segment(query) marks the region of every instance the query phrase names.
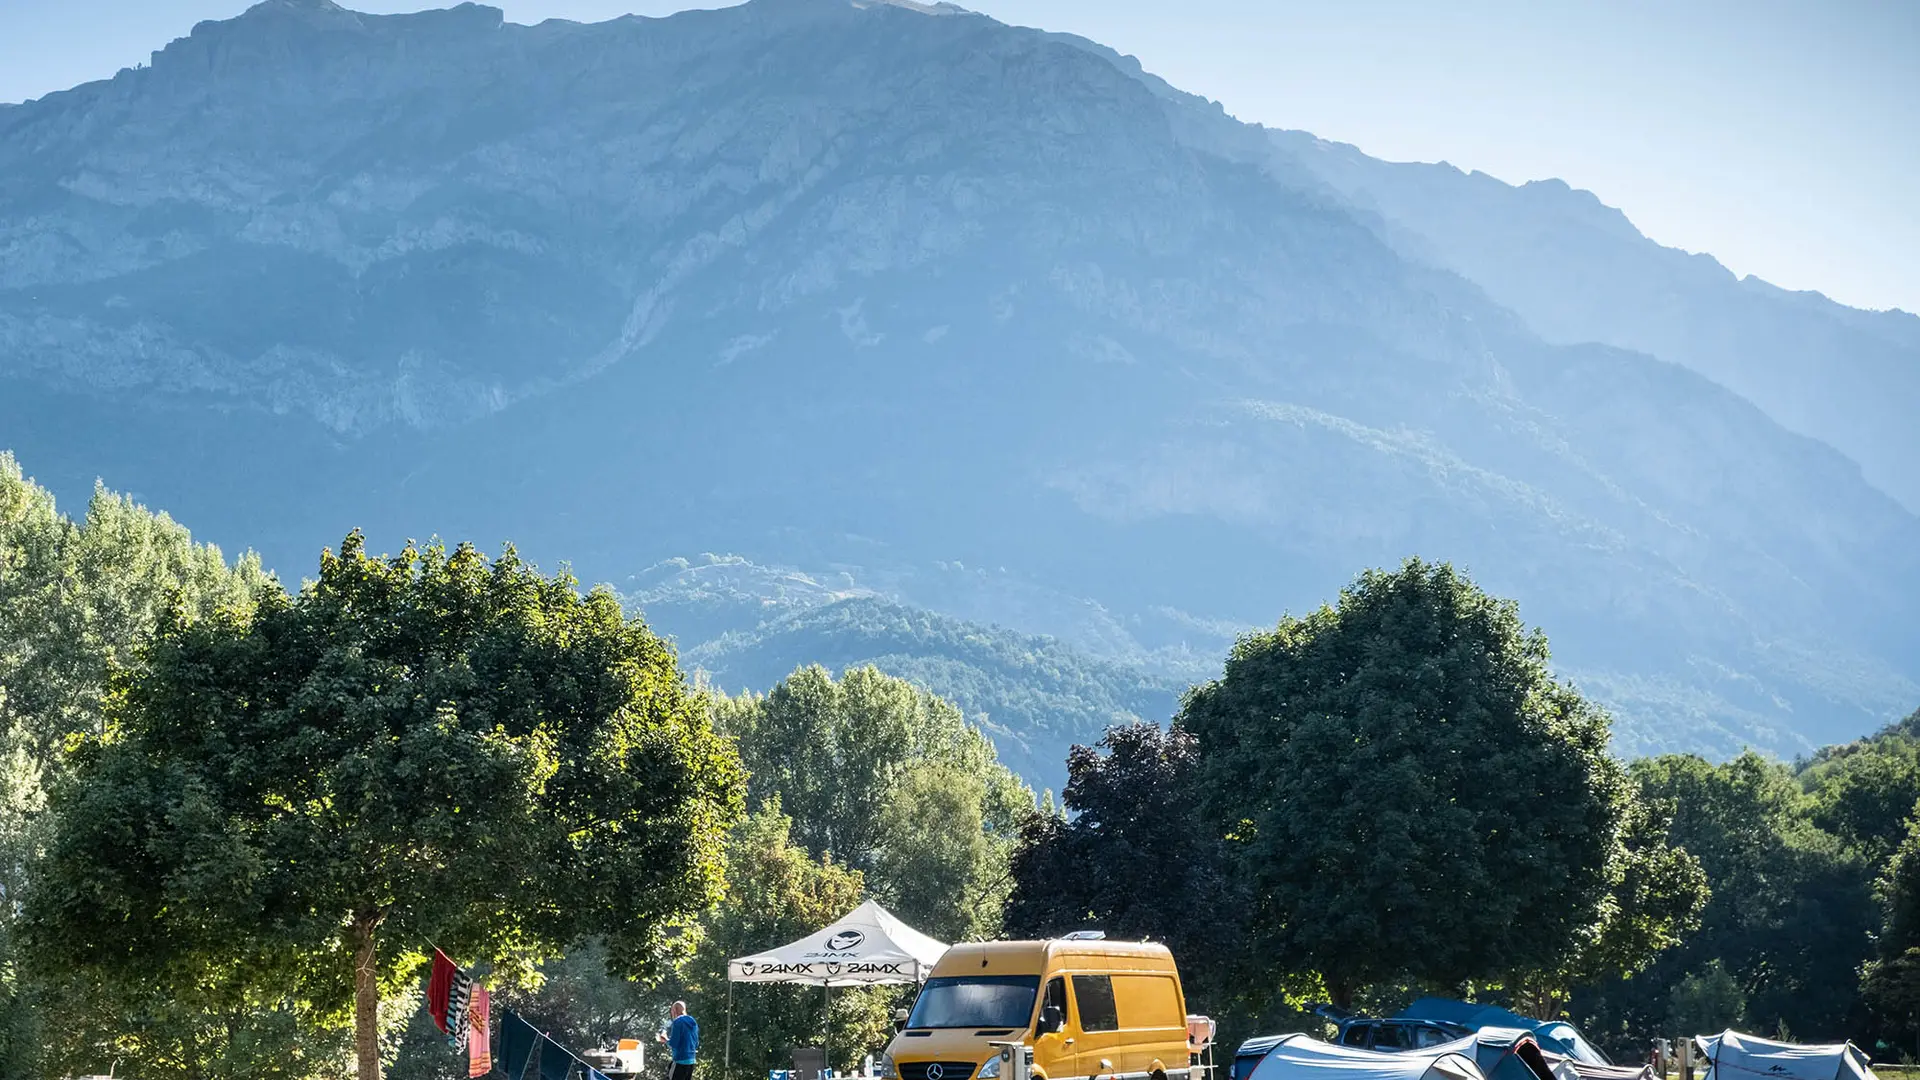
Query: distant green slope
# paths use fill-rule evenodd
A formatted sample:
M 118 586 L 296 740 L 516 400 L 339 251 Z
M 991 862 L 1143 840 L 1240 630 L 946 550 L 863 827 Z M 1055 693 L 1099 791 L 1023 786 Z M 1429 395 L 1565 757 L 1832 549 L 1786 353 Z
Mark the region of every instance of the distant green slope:
M 781 615 L 751 630 L 730 632 L 684 651 L 683 665 L 706 671 L 714 684 L 726 690 L 765 690 L 798 666 L 815 662 L 837 670 L 869 664 L 915 682 L 956 703 L 992 735 L 1002 759 L 1036 786 L 1061 787 L 1068 746 L 1093 741 L 1107 725 L 1139 718 L 1163 722 L 1172 715 L 1184 686 L 1171 679 L 1093 658 L 1055 640 L 962 621 L 877 598 L 856 597 Z

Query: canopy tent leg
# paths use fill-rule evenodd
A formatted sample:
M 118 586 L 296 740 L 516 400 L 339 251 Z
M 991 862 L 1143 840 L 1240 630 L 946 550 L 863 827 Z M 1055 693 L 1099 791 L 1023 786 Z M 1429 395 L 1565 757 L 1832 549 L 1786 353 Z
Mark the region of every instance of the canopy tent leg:
M 831 1071 L 831 1058 L 830 1054 L 831 1040 L 831 1003 L 830 982 L 823 979 L 823 995 L 825 1003 L 823 1022 L 823 1065 L 826 1070 Z
M 734 985 L 733 981 L 729 976 L 728 983 L 727 1012 L 723 1054 L 723 1078 L 730 1075 L 730 1055 L 732 1016 Z

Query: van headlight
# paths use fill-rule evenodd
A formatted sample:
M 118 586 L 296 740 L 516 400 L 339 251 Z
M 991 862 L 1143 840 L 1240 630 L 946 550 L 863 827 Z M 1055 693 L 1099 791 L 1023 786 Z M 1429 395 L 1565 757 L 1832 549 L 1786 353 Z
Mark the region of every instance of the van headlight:
M 987 1061 L 976 1074 L 976 1080 L 992 1080 L 1000 1075 L 1001 1069 L 1002 1055 L 996 1054 Z
M 898 1074 L 893 1060 L 888 1053 L 883 1052 L 880 1056 L 879 1065 L 879 1074 L 882 1080 L 897 1080 Z

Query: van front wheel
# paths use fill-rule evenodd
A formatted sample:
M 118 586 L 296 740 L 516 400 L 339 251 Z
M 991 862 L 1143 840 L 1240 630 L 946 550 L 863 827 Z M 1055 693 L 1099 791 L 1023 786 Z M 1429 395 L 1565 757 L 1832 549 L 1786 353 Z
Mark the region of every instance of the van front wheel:
M 1168 1076 L 1164 1068 L 1154 1068 L 1148 1074 L 1148 1080 L 1168 1080 Z

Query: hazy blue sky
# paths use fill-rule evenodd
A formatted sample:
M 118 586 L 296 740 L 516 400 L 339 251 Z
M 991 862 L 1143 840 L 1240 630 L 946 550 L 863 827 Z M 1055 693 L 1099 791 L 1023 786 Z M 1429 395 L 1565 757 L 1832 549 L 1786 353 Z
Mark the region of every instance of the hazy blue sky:
M 1132 55 L 1177 86 L 1218 100 L 1241 119 L 1314 132 L 1392 160 L 1444 160 L 1513 182 L 1557 176 L 1623 209 L 1642 230 L 1662 243 L 1713 254 L 1735 270 L 1865 307 L 1920 307 L 1920 0 L 1563 0 L 972 0 L 965 5 L 1011 22 L 1079 33 Z M 14 101 L 114 73 L 205 19 L 235 15 L 246 0 L 0 0 L 0 101 Z M 663 13 L 694 4 L 664 0 L 498 0 L 513 22 Z M 387 12 L 435 5 L 422 0 L 360 0 L 347 6 Z

